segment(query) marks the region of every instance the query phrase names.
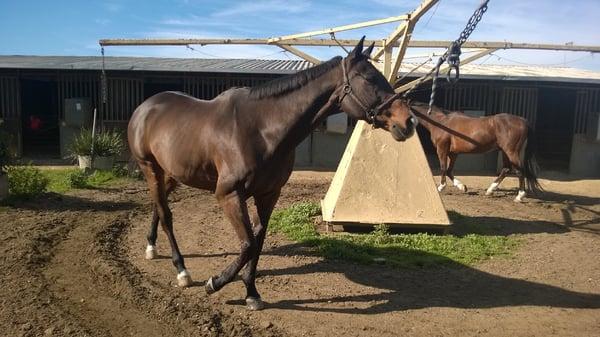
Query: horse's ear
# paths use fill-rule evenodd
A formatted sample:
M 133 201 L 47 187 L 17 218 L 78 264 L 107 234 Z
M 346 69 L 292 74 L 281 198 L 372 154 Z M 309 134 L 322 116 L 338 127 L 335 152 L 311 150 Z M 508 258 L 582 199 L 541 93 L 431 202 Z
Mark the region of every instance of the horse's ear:
M 350 53 L 350 56 L 357 59 L 361 57 L 363 51 L 363 47 L 365 36 L 363 36 L 355 47 Z
M 373 41 L 369 46 L 368 48 L 364 50 L 362 54 L 367 58 L 369 58 L 372 51 L 373 51 L 375 42 Z

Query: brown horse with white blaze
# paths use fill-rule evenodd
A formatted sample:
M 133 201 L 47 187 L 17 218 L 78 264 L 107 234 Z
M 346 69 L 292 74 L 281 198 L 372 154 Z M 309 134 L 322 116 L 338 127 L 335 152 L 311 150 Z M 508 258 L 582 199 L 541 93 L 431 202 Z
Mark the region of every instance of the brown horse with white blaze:
M 232 88 L 210 101 L 199 100 L 181 93 L 165 92 L 149 98 L 138 107 L 131 118 L 128 129 L 128 140 L 132 156 L 138 163 L 147 181 L 154 208 L 145 257 L 152 260 L 156 255 L 157 228 L 159 221 L 171 245 L 173 263 L 177 269 L 179 286 L 190 286 L 192 282 L 177 244 L 173 229 L 173 221 L 167 198 L 178 183 L 213 191 L 226 217 L 231 224 L 241 244 L 239 256 L 217 276 L 208 279 L 204 287 L 209 294 L 219 290 L 233 279 L 245 267 L 240 276 L 247 289 L 246 302 L 250 310 L 263 309 L 263 303 L 255 286 L 256 268 L 262 248 L 268 222 L 281 190 L 288 179 L 293 168 L 295 147 L 329 115 L 343 111 L 355 119 L 360 119 L 387 130 L 399 142 L 413 135 L 415 121 L 404 101 L 396 100 L 392 88 L 382 75 L 368 60 L 374 45 L 363 51 L 363 38 L 346 58 L 337 57 L 314 67 L 254 88 Z M 250 218 L 247 204 L 248 198 L 254 198 L 257 213 Z
M 519 191 L 514 201 L 521 202 L 527 191 L 536 194 L 542 190 L 537 178 L 537 167 L 534 155 L 534 139 L 533 130 L 528 125 L 526 120 L 520 117 L 504 113 L 482 117 L 471 117 L 459 112 L 446 111 L 434 106 L 428 115 L 428 104 L 416 102 L 410 102 L 409 106 L 418 119 L 421 125 L 429 131 L 440 162 L 441 174 L 441 180 L 437 190 L 442 191 L 446 186 L 446 176 L 452 179 L 454 186 L 466 193 L 467 188 L 461 181 L 454 177 L 452 172 L 458 154 L 465 153 L 483 153 L 498 149 L 502 153 L 503 167 L 499 175 L 492 183 L 486 191 L 486 195 L 491 195 L 498 187 L 507 174 L 513 169 L 519 178 Z

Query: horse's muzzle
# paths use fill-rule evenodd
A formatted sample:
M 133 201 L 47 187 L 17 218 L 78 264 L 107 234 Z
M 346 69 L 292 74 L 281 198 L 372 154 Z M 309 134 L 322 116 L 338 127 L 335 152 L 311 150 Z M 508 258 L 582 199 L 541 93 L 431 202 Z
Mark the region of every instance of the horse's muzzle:
M 413 117 L 409 117 L 405 123 L 406 127 L 404 128 L 396 124 L 393 124 L 390 132 L 393 138 L 397 141 L 404 141 L 409 138 L 413 135 L 417 124 L 418 124 L 418 120 Z

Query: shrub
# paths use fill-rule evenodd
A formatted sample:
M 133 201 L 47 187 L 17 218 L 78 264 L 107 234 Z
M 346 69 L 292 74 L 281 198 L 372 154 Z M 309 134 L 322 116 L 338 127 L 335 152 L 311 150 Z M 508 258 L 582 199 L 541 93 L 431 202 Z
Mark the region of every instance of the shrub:
M 123 137 L 121 133 L 116 131 L 102 131 L 96 135 L 95 143 L 95 155 L 100 156 L 107 157 L 112 156 L 116 156 L 123 152 L 125 148 Z
M 101 131 L 96 133 L 94 141 L 94 155 L 99 156 L 106 157 L 119 155 L 125 148 L 125 144 L 121 133 L 116 131 Z M 90 156 L 92 152 L 92 131 L 84 128 L 75 137 L 69 147 L 69 151 L 72 157 L 74 158 L 78 156 Z
M 87 156 L 91 155 L 92 147 L 92 135 L 91 131 L 86 129 L 82 129 L 79 134 L 75 136 L 71 144 L 69 145 L 68 150 L 72 157 L 76 158 L 78 156 Z
M 26 199 L 35 197 L 46 191 L 49 181 L 49 179 L 37 168 L 30 166 L 9 166 L 7 168 L 9 187 L 9 195 L 19 198 L 24 198 Z
M 115 177 L 124 178 L 131 178 L 139 180 L 143 179 L 143 175 L 139 169 L 137 169 L 137 165 L 133 166 L 128 164 L 115 164 L 113 167 L 112 172 Z
M 88 187 L 88 183 L 87 181 L 88 177 L 86 173 L 82 170 L 75 170 L 77 171 L 70 172 L 67 177 L 68 184 L 70 187 L 77 188 L 84 188 Z

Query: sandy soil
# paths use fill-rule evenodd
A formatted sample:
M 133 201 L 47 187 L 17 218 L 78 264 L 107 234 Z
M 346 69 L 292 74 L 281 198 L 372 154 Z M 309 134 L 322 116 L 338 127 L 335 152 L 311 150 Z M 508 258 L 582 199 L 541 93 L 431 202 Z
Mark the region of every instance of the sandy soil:
M 1 233 L 0 336 L 212 336 L 473 336 L 600 336 L 600 180 L 541 180 L 548 191 L 541 200 L 529 199 L 523 204 L 512 203 L 517 182 L 510 178 L 494 197 L 484 197 L 483 193 L 491 177 L 468 176 L 459 178 L 471 188 L 467 195 L 448 187 L 442 195 L 448 210 L 466 217 L 478 226 L 478 232 L 518 237 L 521 243 L 513 257 L 491 259 L 472 267 L 455 264 L 448 267 L 398 270 L 380 266 L 362 266 L 314 257 L 301 247 L 275 235 L 268 237 L 260 264 L 257 285 L 268 305 L 265 311 L 248 313 L 243 304 L 244 288 L 239 280 L 208 298 L 202 286 L 207 277 L 219 272 L 237 255 L 238 245 L 213 196 L 205 192 L 184 188 L 173 193 L 171 206 L 174 214 L 176 234 L 196 286 L 186 289 L 176 288 L 175 271 L 168 255 L 170 250 L 164 235 L 159 233 L 159 260 L 148 261 L 143 258 L 150 209 L 143 184 L 135 183 L 125 188 L 96 191 L 79 191 L 65 196 L 53 195 L 0 210 L 0 222 L 7 229 Z M 278 205 L 282 207 L 301 200 L 319 200 L 325 193 L 332 174 L 327 172 L 295 172 Z M 455 231 L 462 234 L 469 229 L 456 226 Z

